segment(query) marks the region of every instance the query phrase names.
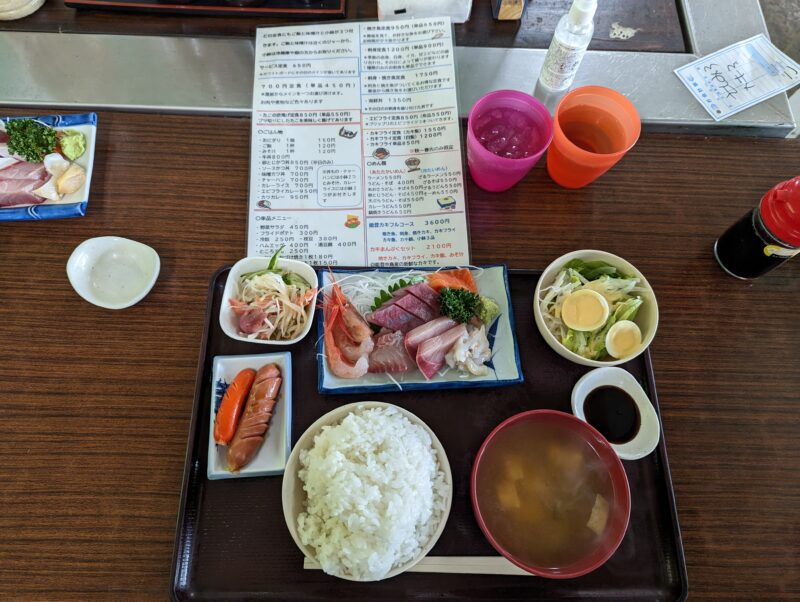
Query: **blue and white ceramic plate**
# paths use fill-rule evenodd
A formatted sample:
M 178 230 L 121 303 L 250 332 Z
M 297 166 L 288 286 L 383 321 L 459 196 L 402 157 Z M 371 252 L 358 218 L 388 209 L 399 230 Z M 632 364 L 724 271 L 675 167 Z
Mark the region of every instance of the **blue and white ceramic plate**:
M 291 353 L 287 352 L 265 354 L 229 356 L 215 356 L 213 362 L 208 449 L 207 478 L 212 479 L 220 479 L 277 475 L 282 475 L 291 450 L 292 379 Z M 241 370 L 248 368 L 256 370 L 270 363 L 275 363 L 279 368 L 283 379 L 264 442 L 252 461 L 237 473 L 229 472 L 226 467 L 227 461 L 227 446 L 218 446 L 214 440 L 213 427 L 216 414 L 228 385 Z
M 491 346 L 492 356 L 486 365 L 491 369 L 487 376 L 476 376 L 445 368 L 429 380 L 417 369 L 401 374 L 367 374 L 357 379 L 342 379 L 330 372 L 325 358 L 324 331 L 324 320 L 322 312 L 318 310 L 318 389 L 320 393 L 336 394 L 476 387 L 493 387 L 516 384 L 523 381 L 523 377 L 515 335 L 513 313 L 508 285 L 507 270 L 504 265 L 471 268 L 480 294 L 496 300 L 502 312 L 487 330 L 487 337 Z M 366 270 L 325 270 L 319 272 L 320 299 L 331 282 L 331 274 L 340 283 L 352 282 L 357 277 L 380 278 L 380 274 L 390 272 L 434 272 L 435 268 L 375 268 Z
M 0 207 L 0 221 L 15 221 L 77 217 L 85 215 L 87 206 L 93 167 L 95 149 L 97 118 L 95 113 L 58 115 L 31 117 L 10 117 L 0 118 L 0 128 L 9 120 L 29 118 L 35 119 L 58 130 L 69 129 L 82 132 L 86 138 L 86 151 L 75 162 L 86 170 L 86 180 L 83 186 L 76 192 L 66 195 L 59 201 L 46 200 L 42 203 L 33 205 L 18 205 L 7 207 Z

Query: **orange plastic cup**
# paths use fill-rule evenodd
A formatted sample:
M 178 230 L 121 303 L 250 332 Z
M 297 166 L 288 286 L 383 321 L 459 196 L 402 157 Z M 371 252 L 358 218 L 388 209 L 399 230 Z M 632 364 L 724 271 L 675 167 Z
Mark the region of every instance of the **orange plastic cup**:
M 608 88 L 597 86 L 588 86 L 571 90 L 558 104 L 554 118 L 554 137 L 547 154 L 547 169 L 552 179 L 561 186 L 568 188 L 581 188 L 592 182 L 611 168 L 630 150 L 639 138 L 641 127 L 640 117 L 634 105 L 623 95 Z

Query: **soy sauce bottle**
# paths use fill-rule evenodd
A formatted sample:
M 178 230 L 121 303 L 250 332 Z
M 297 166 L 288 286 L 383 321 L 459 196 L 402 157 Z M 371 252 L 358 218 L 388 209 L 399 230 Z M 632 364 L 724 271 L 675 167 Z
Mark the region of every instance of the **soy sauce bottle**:
M 792 257 L 800 252 L 800 175 L 790 180 L 778 184 L 766 193 L 757 207 L 750 211 L 731 227 L 714 243 L 714 254 L 721 267 L 732 276 L 743 279 L 751 279 L 759 277 L 779 266 Z

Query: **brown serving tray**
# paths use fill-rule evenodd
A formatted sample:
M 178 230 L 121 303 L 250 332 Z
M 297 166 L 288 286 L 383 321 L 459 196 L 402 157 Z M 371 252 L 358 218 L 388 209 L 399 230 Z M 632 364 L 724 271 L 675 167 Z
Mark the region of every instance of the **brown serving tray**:
M 316 340 L 313 334 L 293 346 L 274 346 L 234 341 L 222 333 L 218 320 L 221 299 L 229 268 L 220 269 L 212 278 L 200 356 L 176 534 L 172 573 L 172 597 L 177 600 L 267 599 L 272 600 L 529 600 L 533 599 L 684 600 L 688 592 L 687 572 L 663 434 L 655 452 L 642 460 L 623 462 L 630 482 L 632 506 L 629 528 L 618 550 L 604 566 L 578 579 L 556 580 L 524 576 L 407 573 L 381 582 L 357 583 L 331 577 L 318 570 L 303 570 L 303 556 L 286 529 L 281 504 L 281 476 L 209 481 L 205 476 L 213 356 L 291 351 L 293 376 L 292 439 L 293 443 L 318 417 L 339 405 L 376 398 L 405 407 L 425 421 L 440 439 L 450 460 L 454 484 L 452 510 L 442 535 L 430 554 L 434 556 L 480 556 L 497 555 L 482 534 L 474 518 L 469 497 L 469 474 L 474 457 L 489 431 L 509 416 L 528 409 L 549 408 L 570 412 L 571 387 L 589 368 L 570 363 L 553 352 L 539 335 L 533 319 L 532 296 L 540 271 L 509 270 L 509 281 L 524 382 L 506 387 L 347 395 L 320 395 L 317 390 Z M 659 412 L 650 356 L 648 351 L 622 366 L 639 380 Z

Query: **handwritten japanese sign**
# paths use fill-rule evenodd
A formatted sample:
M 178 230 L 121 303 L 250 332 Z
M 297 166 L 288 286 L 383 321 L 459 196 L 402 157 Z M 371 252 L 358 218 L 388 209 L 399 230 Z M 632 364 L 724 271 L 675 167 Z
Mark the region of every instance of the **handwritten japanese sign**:
M 675 70 L 676 74 L 712 117 L 718 122 L 773 96 L 800 84 L 800 65 L 776 48 L 762 33 L 710 54 Z
M 280 245 L 287 245 L 282 255 L 320 265 L 381 266 L 407 265 L 432 266 L 469 264 L 469 255 L 459 117 L 457 104 L 452 28 L 448 17 L 405 21 L 346 23 L 257 29 L 252 123 L 248 255 L 270 256 Z

